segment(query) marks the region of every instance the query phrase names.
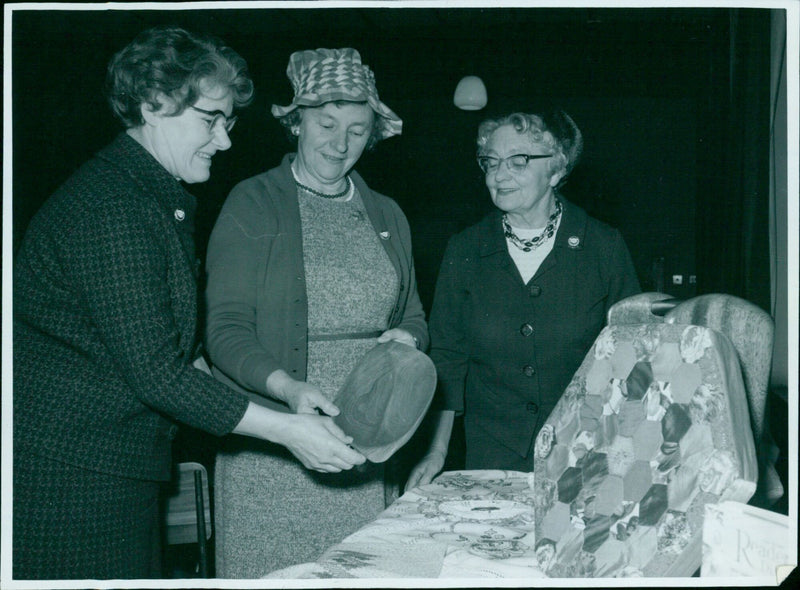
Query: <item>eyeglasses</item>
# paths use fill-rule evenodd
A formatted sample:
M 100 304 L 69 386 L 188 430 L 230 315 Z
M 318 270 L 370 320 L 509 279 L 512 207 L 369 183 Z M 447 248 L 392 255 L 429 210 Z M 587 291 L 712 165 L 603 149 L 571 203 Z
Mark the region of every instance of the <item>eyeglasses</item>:
M 478 165 L 485 174 L 496 172 L 502 162 L 506 162 L 509 169 L 512 173 L 520 173 L 524 171 L 530 160 L 548 158 L 552 156 L 551 154 L 536 155 L 522 154 L 517 154 L 504 158 L 500 158 L 489 156 L 479 156 L 477 159 Z
M 191 105 L 190 108 L 211 118 L 209 119 L 204 119 L 208 126 L 208 130 L 211 135 L 218 130 L 220 125 L 225 129 L 226 133 L 230 133 L 239 117 L 235 116 L 227 117 L 222 111 L 218 110 L 211 111 L 199 108 Z

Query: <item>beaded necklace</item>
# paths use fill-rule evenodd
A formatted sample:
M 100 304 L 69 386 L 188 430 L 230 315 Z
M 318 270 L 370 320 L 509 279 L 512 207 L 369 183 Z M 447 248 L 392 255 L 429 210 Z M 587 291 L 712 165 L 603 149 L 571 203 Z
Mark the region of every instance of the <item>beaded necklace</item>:
M 502 220 L 504 235 L 508 240 L 521 250 L 525 252 L 529 252 L 536 249 L 554 235 L 556 224 L 562 212 L 562 206 L 560 200 L 555 199 L 556 211 L 549 217 L 548 222 L 542 233 L 528 240 L 523 239 L 516 235 L 513 230 L 507 219 L 507 214 L 503 215 Z
M 343 197 L 349 193 L 352 187 L 352 182 L 348 176 L 345 178 L 347 186 L 344 190 L 338 193 L 331 194 L 323 193 L 303 184 L 296 178 L 294 179 L 297 186 L 303 190 L 313 195 L 328 199 L 337 199 Z

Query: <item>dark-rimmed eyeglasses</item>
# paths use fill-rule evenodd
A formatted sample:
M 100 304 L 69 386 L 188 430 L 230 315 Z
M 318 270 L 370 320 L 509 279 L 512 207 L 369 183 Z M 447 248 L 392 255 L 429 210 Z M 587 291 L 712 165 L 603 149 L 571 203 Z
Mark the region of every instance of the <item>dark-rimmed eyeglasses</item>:
M 203 120 L 207 123 L 209 133 L 212 134 L 216 132 L 221 125 L 227 133 L 230 133 L 238 119 L 237 116 L 228 117 L 220 110 L 211 111 L 199 108 L 191 105 L 190 108 L 210 118 Z
M 506 162 L 509 169 L 512 173 L 520 173 L 524 171 L 530 160 L 540 159 L 552 157 L 552 154 L 531 155 L 529 154 L 515 154 L 505 158 L 499 158 L 491 156 L 478 156 L 477 161 L 480 168 L 485 174 L 492 173 L 497 171 L 501 163 Z

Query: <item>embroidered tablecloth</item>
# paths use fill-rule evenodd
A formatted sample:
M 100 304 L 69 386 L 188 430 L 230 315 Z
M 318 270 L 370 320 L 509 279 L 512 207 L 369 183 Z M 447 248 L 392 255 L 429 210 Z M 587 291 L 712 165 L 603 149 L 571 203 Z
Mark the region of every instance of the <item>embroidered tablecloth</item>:
M 273 572 L 267 577 L 288 579 L 309 578 L 525 578 L 544 577 L 535 548 L 534 497 L 531 474 L 511 471 L 478 470 L 444 472 L 430 484 L 418 487 L 406 493 L 374 521 L 327 551 L 314 563 L 302 564 Z

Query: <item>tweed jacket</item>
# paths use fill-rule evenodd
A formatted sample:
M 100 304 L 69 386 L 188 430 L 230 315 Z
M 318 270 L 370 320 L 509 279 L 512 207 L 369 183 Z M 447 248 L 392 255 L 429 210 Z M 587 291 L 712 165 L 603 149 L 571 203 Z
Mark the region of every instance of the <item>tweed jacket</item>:
M 308 303 L 306 290 L 300 214 L 296 188 L 290 166 L 295 154 L 287 154 L 278 167 L 242 182 L 234 188 L 225 203 L 210 237 L 207 259 L 207 347 L 217 376 L 226 383 L 239 386 L 250 394 L 254 401 L 278 409 L 266 392 L 266 378 L 277 369 L 282 369 L 295 379 L 306 380 L 308 333 Z M 387 197 L 371 190 L 354 170 L 349 175 L 361 194 L 368 216 L 398 274 L 399 295 L 388 325 L 405 329 L 416 337 L 422 349 L 428 346 L 428 333 L 423 310 L 417 290 L 409 226 L 397 203 Z
M 582 209 L 562 199 L 564 207 L 553 248 L 529 282 L 525 285 L 508 251 L 501 224 L 501 212 L 495 210 L 477 224 L 450 238 L 437 282 L 431 316 L 431 356 L 435 363 L 446 408 L 464 414 L 467 449 L 470 445 L 469 431 L 477 427 L 525 458 L 533 440 L 603 326 L 608 308 L 615 302 L 641 290 L 630 256 L 620 232 L 588 216 Z
M 198 347 L 197 289 L 193 231 L 196 200 L 136 141 L 124 133 L 78 170 L 42 207 L 30 224 L 15 263 L 14 296 L 14 451 L 41 455 L 82 467 L 125 477 L 149 480 L 168 479 L 171 440 L 175 433 L 175 420 L 221 436 L 231 431 L 243 416 L 248 400 L 192 366 Z

